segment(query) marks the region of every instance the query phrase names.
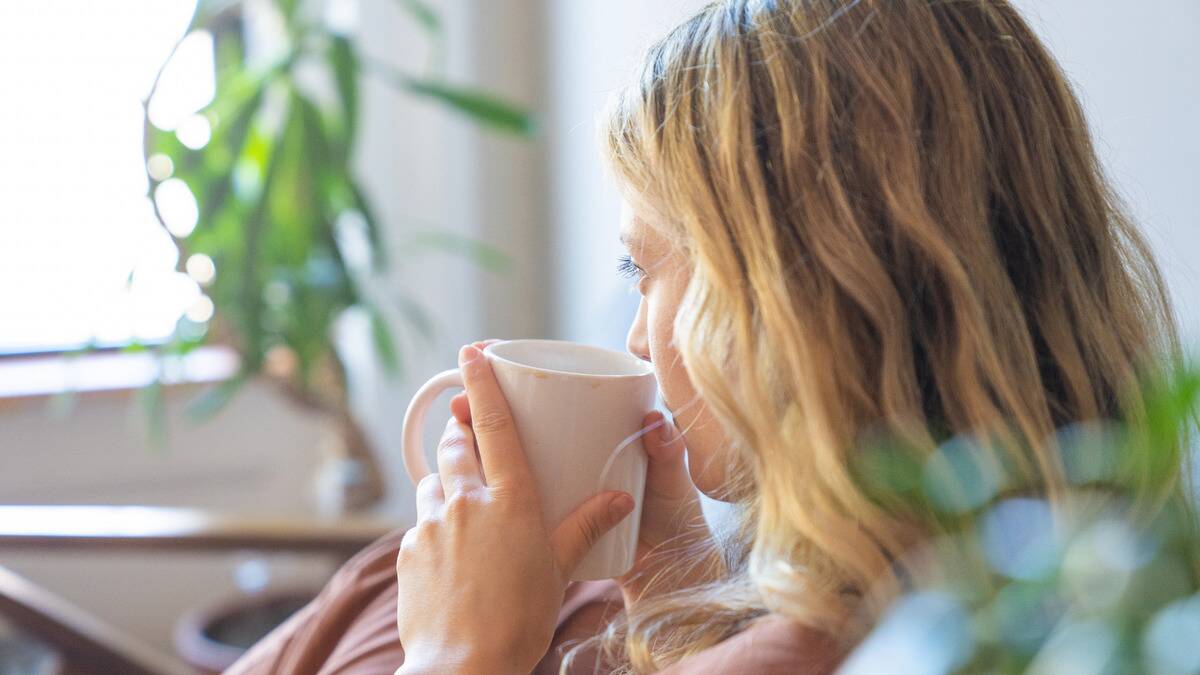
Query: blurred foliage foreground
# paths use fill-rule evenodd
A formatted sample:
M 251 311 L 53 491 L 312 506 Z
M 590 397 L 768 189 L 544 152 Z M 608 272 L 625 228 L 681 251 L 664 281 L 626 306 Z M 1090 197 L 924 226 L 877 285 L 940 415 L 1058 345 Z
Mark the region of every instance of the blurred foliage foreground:
M 976 438 L 956 437 L 922 460 L 894 444 L 874 443 L 863 455 L 859 475 L 874 498 L 891 512 L 909 514 L 935 535 L 930 543 L 901 560 L 904 591 L 842 667 L 842 674 L 1019 673 L 1089 675 L 1139 673 L 1182 675 L 1200 673 L 1200 532 L 1195 517 L 1197 496 L 1192 471 L 1200 370 L 1184 366 L 1145 385 L 1142 419 L 1125 424 L 1093 422 L 1062 428 L 1053 441 L 1067 485 L 1052 496 L 1046 486 L 1024 486 L 1000 453 Z

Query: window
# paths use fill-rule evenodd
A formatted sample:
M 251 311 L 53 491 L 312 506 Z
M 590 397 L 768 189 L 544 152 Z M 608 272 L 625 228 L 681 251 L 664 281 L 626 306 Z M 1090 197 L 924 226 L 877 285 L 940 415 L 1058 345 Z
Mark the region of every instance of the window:
M 154 216 L 143 149 L 143 100 L 151 90 L 159 68 L 189 23 L 196 0 L 123 0 L 114 3 L 85 0 L 6 0 L 0 4 L 0 172 L 0 354 L 56 351 L 89 345 L 106 346 L 161 341 L 170 336 L 178 318 L 206 301 L 194 276 L 207 274 L 203 264 L 186 266 L 194 275 L 177 272 L 179 249 Z M 208 125 L 196 112 L 212 99 L 214 84 L 212 41 L 203 33 L 190 35 L 177 50 L 149 110 L 152 123 L 175 132 L 188 145 L 207 143 Z M 183 235 L 196 221 L 196 203 L 184 185 L 167 181 L 154 197 L 175 235 Z

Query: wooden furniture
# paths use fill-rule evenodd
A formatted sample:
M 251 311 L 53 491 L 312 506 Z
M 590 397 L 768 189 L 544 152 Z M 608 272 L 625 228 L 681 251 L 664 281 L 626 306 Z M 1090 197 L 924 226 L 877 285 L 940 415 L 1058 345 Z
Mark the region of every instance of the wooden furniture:
M 167 549 L 173 551 L 211 551 L 248 549 L 327 553 L 347 557 L 395 527 L 382 521 L 344 518 L 334 519 L 256 518 L 179 508 L 135 506 L 26 506 L 0 505 L 0 548 L 46 549 L 77 552 L 96 551 L 147 551 Z
M 31 635 L 57 652 L 68 673 L 126 673 L 130 675 L 171 675 L 191 672 L 186 666 L 172 658 L 157 653 L 63 600 L 5 569 L 0 566 L 0 614 L 22 632 Z
M 0 550 L 32 549 L 73 554 L 124 551 L 191 551 L 252 550 L 326 553 L 344 559 L 394 528 L 391 524 L 365 519 L 320 520 L 316 519 L 248 518 L 187 509 L 132 506 L 0 506 Z M 0 567 L 0 615 L 18 629 L 58 651 L 67 673 L 151 675 L 173 675 L 193 672 L 181 662 L 147 647 L 79 608 L 5 569 Z

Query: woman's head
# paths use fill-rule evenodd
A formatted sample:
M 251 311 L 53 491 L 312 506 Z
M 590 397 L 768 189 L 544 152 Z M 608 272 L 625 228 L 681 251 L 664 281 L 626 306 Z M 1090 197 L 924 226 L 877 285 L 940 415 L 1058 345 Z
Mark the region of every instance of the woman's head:
M 947 436 L 970 433 L 997 439 L 1005 469 L 1024 484 L 1053 495 L 1064 482 L 1050 436 L 1069 421 L 1135 416 L 1140 404 L 1132 387 L 1150 355 L 1175 348 L 1169 311 L 1155 266 L 1101 174 L 1081 108 L 1056 64 L 1016 11 L 1004 0 L 731 0 L 706 7 L 650 49 L 638 78 L 614 100 L 603 128 L 607 158 L 627 197 L 631 256 L 649 275 L 639 283 L 645 294 L 629 349 L 655 361 L 668 399 L 686 433 L 698 486 L 742 502 L 752 551 L 745 572 L 766 608 L 826 628 L 863 609 L 866 586 L 893 573 L 896 556 L 925 535 L 900 513 L 865 496 L 853 476 L 855 453 L 866 435 L 882 433 L 929 453 Z M 655 653 L 688 650 L 666 638 Z
M 711 497 L 727 500 L 735 498 L 729 491 L 729 477 L 726 466 L 728 443 L 721 424 L 715 420 L 710 409 L 704 405 L 680 361 L 674 338 L 674 323 L 691 277 L 690 264 L 684 252 L 663 234 L 663 230 L 650 223 L 651 211 L 646 206 L 636 210 L 627 203 L 622 210 L 620 239 L 630 254 L 621 262 L 621 274 L 632 279 L 641 299 L 636 317 L 630 328 L 627 340 L 628 352 L 654 364 L 664 402 L 673 415 L 675 424 L 684 431 L 689 451 L 689 469 L 695 485 Z

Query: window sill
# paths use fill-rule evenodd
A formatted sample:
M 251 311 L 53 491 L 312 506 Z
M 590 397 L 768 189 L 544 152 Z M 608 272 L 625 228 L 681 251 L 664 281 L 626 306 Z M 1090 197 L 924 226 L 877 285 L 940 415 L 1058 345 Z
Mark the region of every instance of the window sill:
M 70 356 L 33 356 L 0 360 L 0 400 L 39 398 L 70 394 L 129 391 L 143 387 L 153 382 L 158 375 L 160 367 L 157 357 L 149 353 L 99 353 Z M 236 353 L 228 347 L 211 346 L 198 348 L 185 356 L 164 358 L 161 365 L 164 385 L 201 384 L 221 381 L 232 377 L 239 367 Z

